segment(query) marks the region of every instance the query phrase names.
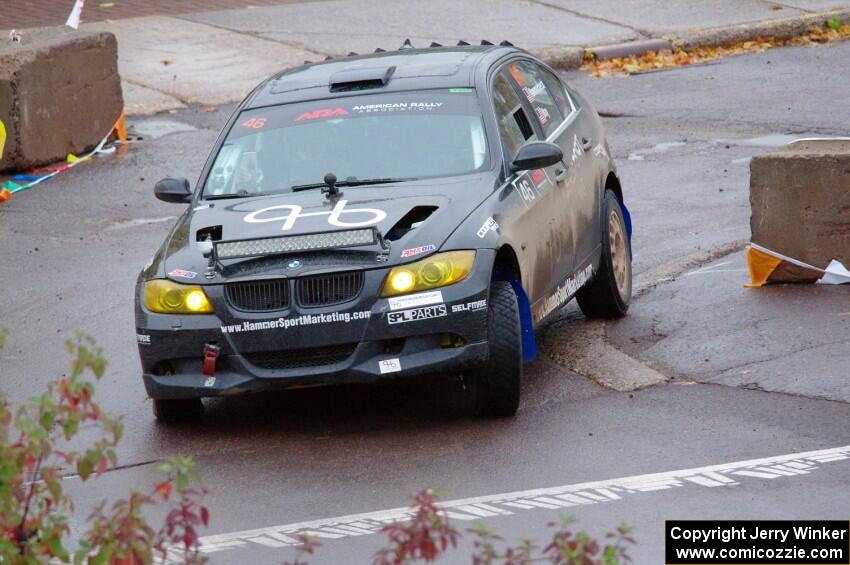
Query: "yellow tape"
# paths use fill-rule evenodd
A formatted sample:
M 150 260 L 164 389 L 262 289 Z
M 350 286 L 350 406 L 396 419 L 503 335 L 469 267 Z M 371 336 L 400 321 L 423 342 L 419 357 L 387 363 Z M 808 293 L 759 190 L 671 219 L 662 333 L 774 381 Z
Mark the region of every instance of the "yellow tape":
M 0 121 L 0 159 L 2 159 L 4 147 L 6 139 L 6 132 L 5 127 L 1 119 Z

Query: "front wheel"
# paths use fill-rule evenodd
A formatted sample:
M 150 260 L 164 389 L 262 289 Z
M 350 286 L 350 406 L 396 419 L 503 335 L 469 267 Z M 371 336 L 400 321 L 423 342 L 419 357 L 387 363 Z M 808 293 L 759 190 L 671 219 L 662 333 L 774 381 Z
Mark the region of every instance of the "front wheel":
M 509 282 L 495 280 L 491 285 L 488 307 L 488 323 L 489 358 L 484 367 L 476 371 L 472 376 L 471 381 L 475 405 L 475 414 L 484 417 L 507 417 L 515 414 L 519 406 L 522 368 L 522 349 L 519 311 L 516 293 Z
M 203 404 L 200 398 L 192 398 L 188 399 L 152 399 L 152 405 L 154 417 L 159 421 L 165 423 L 189 420 L 199 416 L 204 412 Z
M 576 296 L 579 307 L 587 318 L 621 318 L 627 313 L 632 293 L 632 279 L 631 252 L 626 229 L 624 216 L 619 200 L 612 190 L 606 190 L 602 205 L 604 213 L 602 251 L 599 270 L 591 283 L 580 289 Z

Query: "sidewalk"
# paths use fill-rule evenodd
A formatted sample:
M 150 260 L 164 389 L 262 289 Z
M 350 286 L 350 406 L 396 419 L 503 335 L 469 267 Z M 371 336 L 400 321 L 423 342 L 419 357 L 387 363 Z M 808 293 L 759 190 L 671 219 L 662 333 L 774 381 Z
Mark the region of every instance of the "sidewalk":
M 395 49 L 408 37 L 418 46 L 427 46 L 433 41 L 451 45 L 462 39 L 472 42 L 508 40 L 562 66 L 577 66 L 586 47 L 672 36 L 684 36 L 702 31 L 793 20 L 823 11 L 846 10 L 845 20 L 850 19 L 850 0 L 728 0 L 664 2 L 657 0 L 468 0 L 449 0 L 376 2 L 371 0 L 338 0 L 284 3 L 273 0 L 241 2 L 237 0 L 132 2 L 123 0 L 87 4 L 83 15 L 84 29 L 110 30 L 118 36 L 120 65 L 128 114 L 149 114 L 194 103 L 212 105 L 236 101 L 267 76 L 286 67 L 330 56 L 370 52 L 376 48 Z M 56 0 L 12 0 L 9 4 L 27 7 L 20 15 L 6 4 L 0 8 L 0 21 L 7 25 L 21 20 L 31 25 L 42 13 L 46 24 L 56 24 L 57 13 Z M 201 12 L 199 6 L 233 8 L 240 3 L 244 8 Z
M 848 355 L 850 344 L 850 286 L 804 285 L 775 285 L 756 289 L 742 288 L 748 280 L 745 253 L 741 251 L 717 260 L 649 291 L 633 304 L 628 317 L 608 326 L 608 339 L 625 352 L 649 362 L 664 372 L 686 382 L 694 381 L 850 402 Z

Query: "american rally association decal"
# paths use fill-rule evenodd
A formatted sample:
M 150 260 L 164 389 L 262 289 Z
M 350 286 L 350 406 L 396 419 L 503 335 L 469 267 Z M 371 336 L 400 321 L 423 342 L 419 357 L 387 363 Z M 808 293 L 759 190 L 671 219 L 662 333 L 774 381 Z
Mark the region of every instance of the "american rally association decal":
M 293 318 L 280 318 L 272 320 L 254 321 L 245 321 L 241 323 L 221 326 L 222 334 L 232 334 L 265 330 L 281 329 L 331 323 L 347 323 L 357 320 L 369 319 L 372 311 L 357 311 L 355 312 L 335 312 L 328 314 L 307 314 Z
M 462 304 L 456 304 L 451 306 L 452 313 L 466 312 L 471 311 L 477 311 L 485 309 L 487 306 L 487 300 L 485 299 L 469 302 Z
M 536 312 L 534 317 L 535 321 L 539 321 L 572 298 L 575 294 L 592 276 L 592 265 L 588 265 L 579 273 L 569 278 L 555 290 L 555 292 L 545 299 L 541 308 Z
M 430 252 L 436 250 L 436 245 L 430 244 L 414 248 L 406 249 L 402 251 L 400 257 L 405 258 L 410 257 L 424 253 Z
M 333 226 L 347 228 L 367 227 L 379 223 L 387 217 L 387 213 L 382 210 L 373 208 L 352 208 L 346 209 L 347 200 L 339 200 L 330 211 L 326 211 L 302 213 L 302 206 L 291 204 L 276 205 L 251 212 L 244 217 L 244 221 L 250 223 L 283 222 L 282 231 L 287 231 L 292 229 L 299 218 L 315 216 L 328 216 L 327 223 Z M 275 211 L 286 211 L 281 215 L 266 216 L 266 214 Z M 352 220 L 356 219 L 360 221 L 343 221 L 343 216 Z
M 388 112 L 411 111 L 429 111 L 440 108 L 443 104 L 442 102 L 400 102 L 398 103 L 389 103 L 362 105 L 354 106 L 351 110 L 356 113 L 377 113 Z
M 387 320 L 389 324 L 404 323 L 447 316 L 447 309 L 445 304 L 438 305 L 387 313 Z

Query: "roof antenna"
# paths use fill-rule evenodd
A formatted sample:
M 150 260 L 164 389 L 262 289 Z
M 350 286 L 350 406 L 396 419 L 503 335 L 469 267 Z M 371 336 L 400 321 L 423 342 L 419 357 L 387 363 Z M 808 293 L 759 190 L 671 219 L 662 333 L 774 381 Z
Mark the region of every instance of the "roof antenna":
M 406 39 L 405 40 L 399 50 L 412 49 L 414 48 L 413 43 L 412 45 L 410 38 Z
M 381 53 L 385 52 L 385 50 L 379 47 L 375 49 L 374 53 Z
M 433 48 L 442 47 L 442 45 L 436 42 L 432 42 L 429 46 L 429 48 Z
M 357 56 L 358 54 L 356 52 L 350 51 L 352 52 L 349 52 L 347 56 L 349 57 L 353 56 Z
M 482 40 L 480 44 L 483 46 L 489 46 L 493 45 L 493 43 L 489 41 L 485 40 Z
M 506 40 L 504 40 L 498 45 L 503 46 L 512 47 L 515 45 L 510 42 Z
M 471 44 L 463 40 L 459 40 L 461 41 L 458 41 L 457 46 L 468 46 Z

